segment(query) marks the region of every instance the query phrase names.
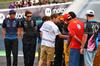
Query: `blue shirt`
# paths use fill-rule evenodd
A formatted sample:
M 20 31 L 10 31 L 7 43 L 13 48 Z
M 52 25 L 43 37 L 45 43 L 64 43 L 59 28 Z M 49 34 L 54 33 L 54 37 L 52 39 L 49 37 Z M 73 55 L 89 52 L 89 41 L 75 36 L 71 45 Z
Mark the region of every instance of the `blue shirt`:
M 12 19 L 12 20 L 8 18 L 4 19 L 2 26 L 2 28 L 5 28 L 5 38 L 8 39 L 16 39 L 17 37 L 17 28 L 19 28 L 19 21 L 16 19 Z

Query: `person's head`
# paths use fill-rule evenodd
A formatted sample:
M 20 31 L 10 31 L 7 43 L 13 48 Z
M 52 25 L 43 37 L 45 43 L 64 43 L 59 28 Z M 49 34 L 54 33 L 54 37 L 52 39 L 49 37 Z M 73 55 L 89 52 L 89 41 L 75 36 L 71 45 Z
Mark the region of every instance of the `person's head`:
M 58 23 L 57 22 L 59 18 L 58 14 L 52 14 L 51 17 L 51 21 L 53 21 L 54 23 Z
M 49 20 L 49 17 L 47 16 L 43 16 L 42 19 L 43 23 L 44 22 Z
M 45 0 L 42 1 L 45 2 Z
M 63 0 L 63 2 L 66 2 L 66 0 Z
M 76 18 L 76 14 L 75 13 L 71 11 L 72 12 L 67 13 L 69 14 L 71 14 L 69 15 L 73 18 L 72 19 Z
M 72 16 L 71 18 L 70 14 L 67 13 L 63 15 L 64 20 L 68 23 L 70 22 L 71 19 L 72 21 Z
M 63 16 L 60 15 L 59 17 L 59 21 L 60 23 L 64 23 L 64 19 Z
M 14 10 L 10 10 L 9 13 L 10 17 L 8 18 L 13 19 L 14 19 L 16 15 L 16 11 Z
M 53 2 L 56 2 L 56 0 L 53 0 Z
M 57 0 L 58 3 L 61 3 L 59 2 L 61 1 Z
M 94 16 L 94 11 L 92 10 L 87 10 L 86 12 L 86 16 L 88 21 L 91 20 L 93 20 Z
M 16 5 L 18 5 L 18 2 L 16 2 Z
M 26 18 L 27 20 L 31 20 L 32 13 L 30 12 L 32 11 L 27 10 L 25 13 Z
M 41 2 L 41 0 L 38 0 L 38 2 Z
M 13 6 L 12 2 L 11 1 L 10 5 Z
M 28 1 L 26 1 L 26 4 L 28 4 Z
M 14 2 L 13 2 L 14 4 L 16 3 Z

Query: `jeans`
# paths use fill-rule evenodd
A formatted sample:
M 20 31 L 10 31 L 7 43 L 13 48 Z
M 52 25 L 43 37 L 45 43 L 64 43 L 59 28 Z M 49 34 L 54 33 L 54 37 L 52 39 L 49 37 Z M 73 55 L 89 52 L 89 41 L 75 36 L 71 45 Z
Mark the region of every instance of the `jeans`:
M 93 66 L 93 62 L 95 55 L 97 51 L 92 51 L 84 50 L 84 58 L 86 66 Z
M 84 57 L 81 53 L 80 55 L 80 49 L 76 49 L 72 48 L 70 49 L 69 62 L 69 66 L 84 66 Z

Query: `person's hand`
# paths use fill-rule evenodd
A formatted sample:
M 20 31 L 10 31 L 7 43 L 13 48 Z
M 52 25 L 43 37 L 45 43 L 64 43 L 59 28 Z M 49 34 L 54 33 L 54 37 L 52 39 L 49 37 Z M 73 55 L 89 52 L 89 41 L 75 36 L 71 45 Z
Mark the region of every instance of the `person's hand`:
M 68 53 L 68 48 L 66 46 L 66 53 Z
M 80 54 L 83 54 L 81 55 L 85 54 L 83 52 L 83 48 L 80 49 Z

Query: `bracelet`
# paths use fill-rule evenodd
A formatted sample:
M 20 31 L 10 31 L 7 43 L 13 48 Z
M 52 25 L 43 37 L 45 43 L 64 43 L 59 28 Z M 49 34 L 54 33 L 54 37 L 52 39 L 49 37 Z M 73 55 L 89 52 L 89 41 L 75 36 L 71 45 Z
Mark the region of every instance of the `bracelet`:
M 83 49 L 82 45 L 81 48 L 82 49 Z

